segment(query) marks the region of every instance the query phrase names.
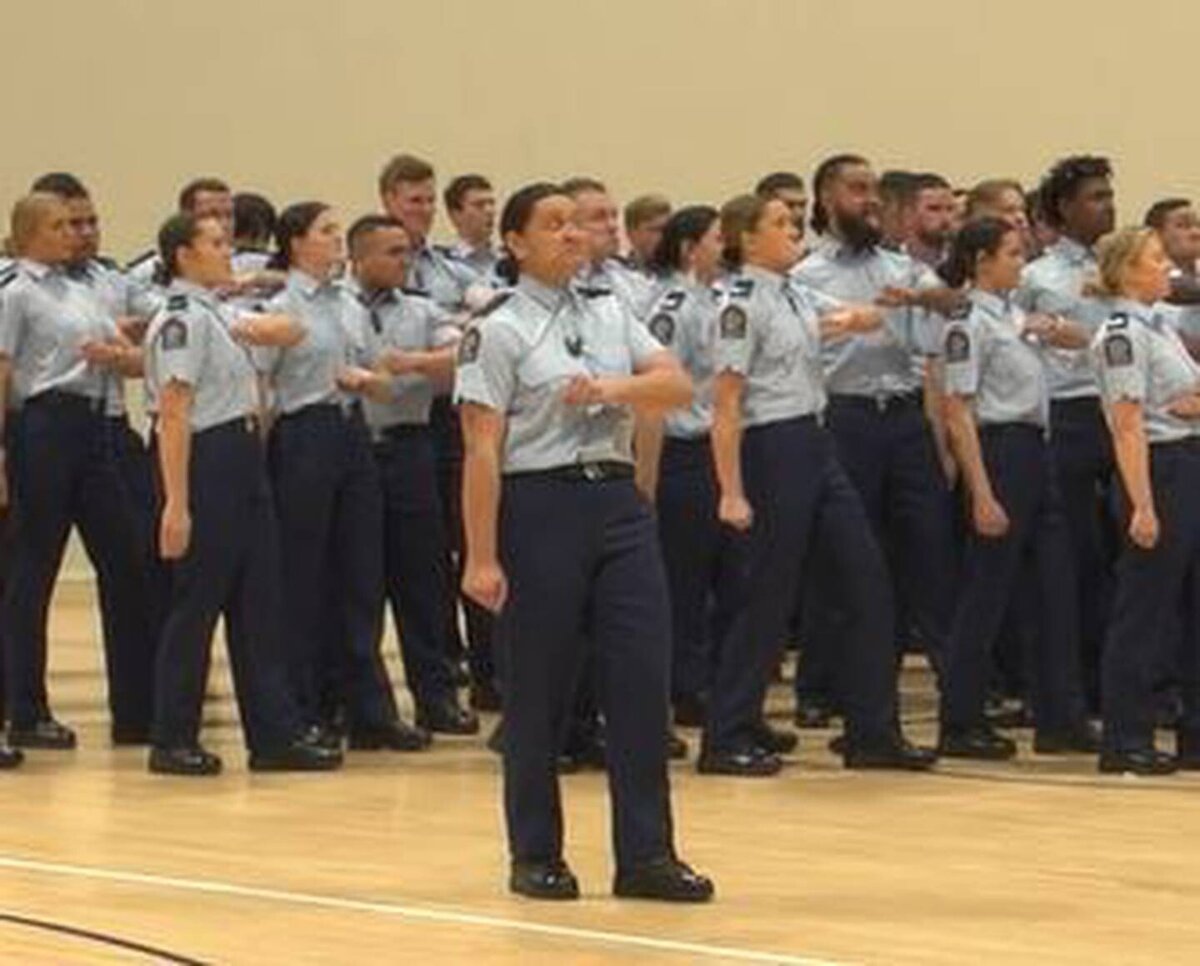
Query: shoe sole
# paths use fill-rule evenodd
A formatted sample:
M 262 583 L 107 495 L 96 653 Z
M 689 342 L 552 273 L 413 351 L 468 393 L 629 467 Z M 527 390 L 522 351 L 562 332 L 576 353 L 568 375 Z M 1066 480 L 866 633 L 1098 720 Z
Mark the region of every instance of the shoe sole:
M 695 894 L 659 894 L 647 891 L 631 890 L 620 888 L 614 888 L 613 895 L 617 898 L 684 904 L 701 904 L 711 901 L 714 897 L 714 891 Z
M 699 774 L 733 777 L 764 778 L 777 776 L 782 770 L 782 764 L 768 769 L 744 769 L 715 767 L 708 765 L 701 764 L 696 767 Z
M 312 763 L 308 764 L 261 762 L 250 761 L 248 764 L 249 770 L 257 772 L 324 772 L 335 771 L 342 767 L 343 762 L 339 760 L 331 763 Z

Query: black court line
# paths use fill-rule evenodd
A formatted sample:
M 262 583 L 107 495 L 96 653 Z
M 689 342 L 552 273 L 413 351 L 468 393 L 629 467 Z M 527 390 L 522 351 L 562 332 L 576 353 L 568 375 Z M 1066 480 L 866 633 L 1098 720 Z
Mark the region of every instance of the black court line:
M 133 941 L 107 934 L 46 920 L 41 920 L 9 913 L 0 912 L 0 921 L 43 931 L 57 933 L 141 954 L 156 960 L 187 966 L 210 966 L 206 962 Z

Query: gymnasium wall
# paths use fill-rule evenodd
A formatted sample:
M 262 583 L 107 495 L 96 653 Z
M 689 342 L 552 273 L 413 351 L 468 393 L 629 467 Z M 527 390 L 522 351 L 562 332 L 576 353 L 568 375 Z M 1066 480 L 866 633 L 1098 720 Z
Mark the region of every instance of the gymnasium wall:
M 1036 0 L 884 3 L 880 0 L 432 0 L 352 0 L 323 4 L 307 0 L 101 0 L 38 4 L 9 1 L 3 19 L 0 203 L 5 209 L 36 173 L 53 168 L 73 169 L 87 179 L 103 208 L 109 252 L 124 257 L 144 249 L 186 175 L 212 172 L 280 201 L 324 197 L 352 214 L 374 204 L 374 179 L 383 158 L 401 148 L 430 156 L 443 176 L 474 168 L 490 174 L 502 191 L 529 178 L 587 171 L 605 177 L 619 196 L 657 188 L 679 201 L 720 199 L 744 188 L 768 168 L 810 169 L 824 152 L 853 147 L 887 166 L 934 168 L 965 184 L 987 173 L 1033 179 L 1051 158 L 1068 151 L 1103 150 L 1117 159 L 1122 213 L 1132 218 L 1161 193 L 1200 190 L 1200 127 L 1194 123 L 1195 38 L 1200 32 L 1200 6 L 1166 0 L 1121 4 Z

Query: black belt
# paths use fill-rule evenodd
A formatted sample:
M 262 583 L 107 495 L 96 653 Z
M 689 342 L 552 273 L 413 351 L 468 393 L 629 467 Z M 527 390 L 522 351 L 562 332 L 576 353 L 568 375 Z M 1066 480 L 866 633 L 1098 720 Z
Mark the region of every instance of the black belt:
M 1025 434 L 1035 434 L 1040 438 L 1045 436 L 1045 429 L 1037 424 L 1025 422 L 1010 422 L 1008 423 L 980 424 L 978 430 L 979 438 L 997 437 L 1002 435 Z
M 85 410 L 92 414 L 103 415 L 106 405 L 106 400 L 55 389 L 51 389 L 28 398 L 25 402 L 25 406 L 34 405 L 62 409 Z
M 634 478 L 634 468 L 632 464 L 619 461 L 591 461 L 542 470 L 518 471 L 505 474 L 505 478 L 515 480 L 551 480 L 567 482 L 602 482 L 614 480 L 626 480 Z
M 394 440 L 409 438 L 414 436 L 430 434 L 431 429 L 430 424 L 398 424 L 382 428 L 380 432 L 385 439 Z
M 917 390 L 905 393 L 881 394 L 870 396 L 843 394 L 830 394 L 829 405 L 873 411 L 882 414 L 897 410 L 920 409 L 923 405 L 923 394 Z
M 1050 404 L 1052 410 L 1076 410 L 1092 412 L 1100 408 L 1100 396 L 1093 395 L 1058 399 L 1051 399 Z
M 286 421 L 310 416 L 325 415 L 336 415 L 344 419 L 354 419 L 362 416 L 363 411 L 361 402 L 357 399 L 345 404 L 333 402 L 326 402 L 310 404 L 288 413 L 282 413 L 277 417 L 277 421 Z

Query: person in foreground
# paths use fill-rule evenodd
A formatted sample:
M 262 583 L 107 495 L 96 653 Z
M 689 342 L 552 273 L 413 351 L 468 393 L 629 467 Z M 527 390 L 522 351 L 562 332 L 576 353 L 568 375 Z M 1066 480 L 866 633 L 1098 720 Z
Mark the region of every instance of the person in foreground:
M 679 364 L 608 291 L 570 287 L 585 258 L 573 200 L 556 185 L 536 182 L 513 194 L 502 213 L 501 235 L 516 275 L 514 290 L 496 298 L 465 332 L 459 349 L 455 396 L 461 406 L 465 447 L 463 506 L 467 543 L 463 592 L 495 614 L 505 685 L 504 795 L 513 892 L 538 899 L 575 899 L 579 884 L 563 857 L 563 821 L 555 764 L 583 656 L 592 648 L 600 702 L 608 727 L 617 896 L 688 902 L 708 901 L 714 884 L 675 857 L 665 742 L 649 738 L 667 733 L 670 636 L 667 590 L 652 513 L 635 488 L 631 443 L 634 412 L 655 414 L 689 403 L 692 385 Z

